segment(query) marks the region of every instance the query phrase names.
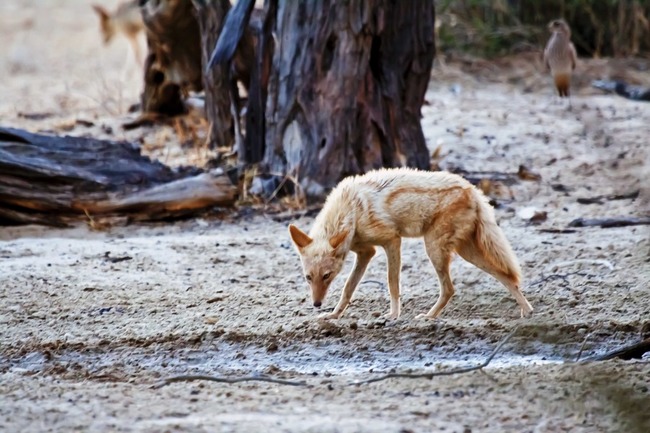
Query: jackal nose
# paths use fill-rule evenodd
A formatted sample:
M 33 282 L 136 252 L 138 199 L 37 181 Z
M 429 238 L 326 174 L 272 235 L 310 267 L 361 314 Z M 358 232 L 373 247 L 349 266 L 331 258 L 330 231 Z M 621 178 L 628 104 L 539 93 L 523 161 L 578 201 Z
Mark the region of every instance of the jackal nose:
M 320 308 L 322 304 L 322 302 L 320 301 L 314 301 L 313 305 L 315 306 L 313 307 Z

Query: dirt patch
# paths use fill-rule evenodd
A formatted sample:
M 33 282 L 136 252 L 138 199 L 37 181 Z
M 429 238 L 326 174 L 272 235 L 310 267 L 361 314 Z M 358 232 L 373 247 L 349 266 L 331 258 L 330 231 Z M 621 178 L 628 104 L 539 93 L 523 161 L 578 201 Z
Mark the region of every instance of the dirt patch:
M 318 322 L 286 230 L 289 221 L 308 229 L 313 216 L 279 222 L 263 214 L 222 215 L 172 223 L 114 227 L 97 233 L 83 224 L 66 230 L 37 227 L 0 228 L 0 431 L 306 431 L 331 432 L 376 431 L 530 431 L 541 432 L 648 431 L 649 360 L 579 364 L 562 362 L 599 353 L 638 339 L 650 328 L 650 234 L 648 226 L 609 228 L 569 228 L 573 218 L 647 215 L 650 120 L 648 106 L 582 88 L 576 92 L 573 112 L 553 103 L 548 77 L 531 67 L 511 78 L 499 62 L 469 72 L 460 62 L 435 69 L 422 119 L 429 148 L 440 149 L 439 166 L 473 172 L 516 172 L 521 164 L 542 176 L 540 181 L 493 182 L 486 186 L 497 205 L 497 217 L 520 260 L 525 277 L 524 292 L 536 311 L 532 318 L 520 320 L 516 303 L 498 283 L 460 259 L 451 266 L 457 292 L 438 323 L 414 320 L 434 304 L 438 281 L 418 239 L 403 242 L 403 317 L 395 323 L 378 318 L 390 308 L 384 282 L 387 263 L 381 253 L 374 261 L 344 318 L 332 323 Z M 146 153 L 177 166 L 209 158 L 199 138 L 187 142 L 172 125 L 124 131 L 120 124 L 133 118 L 125 109 L 138 98 L 139 77 L 121 81 L 126 42 L 103 48 L 90 7 L 74 0 L 8 2 L 0 6 L 0 42 L 11 54 L 0 67 L 5 92 L 0 104 L 3 125 L 139 142 Z M 517 324 L 520 329 L 485 372 L 427 380 L 390 380 L 361 387 L 349 383 L 389 372 L 420 372 L 473 364 L 482 361 L 498 342 Z M 263 374 L 308 382 L 299 388 L 270 384 L 176 383 L 160 389 L 151 388 L 163 377 L 191 373 L 231 376 Z M 636 192 L 640 197 L 587 204 L 584 198 Z M 333 308 L 351 259 L 326 300 L 325 308 Z M 546 214 L 535 224 L 521 218 L 526 207 Z M 581 73 L 603 79 L 596 67 Z M 482 77 L 485 68 L 498 72 Z

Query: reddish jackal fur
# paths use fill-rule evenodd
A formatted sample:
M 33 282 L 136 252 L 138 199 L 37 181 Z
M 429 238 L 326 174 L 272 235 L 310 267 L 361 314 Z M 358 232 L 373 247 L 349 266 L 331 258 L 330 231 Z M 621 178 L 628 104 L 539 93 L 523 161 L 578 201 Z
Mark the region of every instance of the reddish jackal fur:
M 400 300 L 401 238 L 406 237 L 423 237 L 427 254 L 438 275 L 440 287 L 440 294 L 437 301 L 424 317 L 437 318 L 454 293 L 449 267 L 454 252 L 500 281 L 513 295 L 520 307 L 522 316 L 532 312 L 532 308 L 520 290 L 520 268 L 508 241 L 496 222 L 493 210 L 482 193 L 460 176 L 444 172 L 431 172 L 400 168 L 373 171 L 361 176 L 346 178 L 332 191 L 309 233 L 305 233 L 293 225 L 289 226 L 290 235 L 300 255 L 304 274 L 311 288 L 314 306 L 320 307 L 332 281 L 339 272 L 349 251 L 356 253 L 355 265 L 344 286 L 340 300 L 332 313 L 322 314 L 321 318 L 339 318 L 348 306 L 352 296 L 374 254 L 376 246 L 384 247 L 388 264 L 388 283 L 391 301 L 388 316 L 395 319 L 400 316 Z

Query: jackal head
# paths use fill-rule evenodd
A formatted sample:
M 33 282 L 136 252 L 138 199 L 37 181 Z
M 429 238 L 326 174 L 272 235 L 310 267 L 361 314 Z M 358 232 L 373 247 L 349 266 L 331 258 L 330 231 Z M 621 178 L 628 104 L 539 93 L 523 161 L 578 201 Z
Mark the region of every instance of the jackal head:
M 99 17 L 100 19 L 100 28 L 102 35 L 103 40 L 105 44 L 109 43 L 115 34 L 115 26 L 110 13 L 106 9 L 101 6 L 97 5 L 91 5 Z
M 295 226 L 291 224 L 289 228 L 290 235 L 297 250 L 300 254 L 304 275 L 311 289 L 313 304 L 316 307 L 320 307 L 326 295 L 328 289 L 331 283 L 341 270 L 348 250 L 345 246 L 345 241 L 349 233 L 347 229 L 327 239 L 313 239 L 305 233 Z

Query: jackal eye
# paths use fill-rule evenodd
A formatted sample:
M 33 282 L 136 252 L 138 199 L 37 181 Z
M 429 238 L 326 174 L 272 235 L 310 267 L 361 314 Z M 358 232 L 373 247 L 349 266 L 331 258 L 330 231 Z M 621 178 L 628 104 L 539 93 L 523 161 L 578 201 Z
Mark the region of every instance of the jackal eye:
M 331 276 L 331 272 L 328 272 L 324 274 L 322 278 L 324 280 L 322 281 L 328 280 Z
M 309 275 L 305 275 L 306 280 L 310 282 L 312 281 L 312 277 Z

